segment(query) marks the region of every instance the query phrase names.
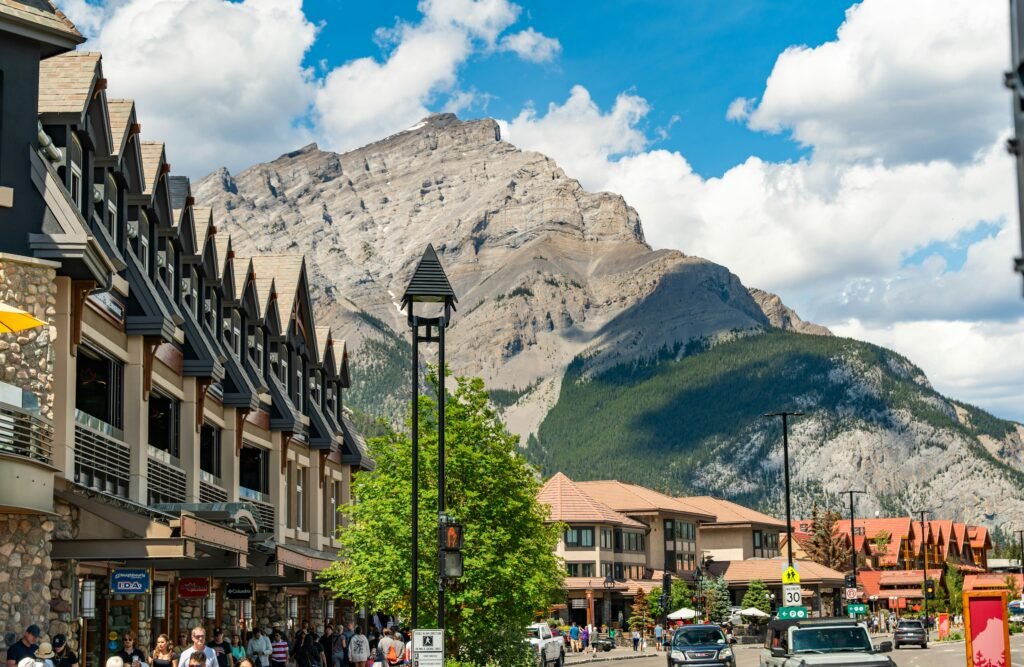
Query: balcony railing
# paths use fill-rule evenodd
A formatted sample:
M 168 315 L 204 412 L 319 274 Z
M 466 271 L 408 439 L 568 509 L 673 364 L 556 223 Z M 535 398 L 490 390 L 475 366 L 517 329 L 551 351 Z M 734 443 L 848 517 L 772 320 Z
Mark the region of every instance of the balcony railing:
M 214 484 L 201 480 L 200 483 L 200 503 L 226 503 L 228 500 L 228 494 L 224 489 Z
M 177 458 L 149 445 L 148 450 L 147 473 L 148 498 L 149 504 L 174 503 L 182 503 L 186 501 L 187 489 L 187 484 L 185 471 L 181 469 Z
M 31 411 L 5 403 L 0 403 L 0 452 L 28 459 L 52 466 L 52 450 L 53 428 L 51 423 L 40 415 Z
M 76 411 L 75 438 L 75 467 L 74 476 L 75 482 L 98 491 L 123 498 L 129 498 L 130 463 L 130 451 L 127 445 L 119 439 L 121 431 L 77 410 Z
M 256 508 L 262 530 L 267 531 L 273 531 L 275 524 L 275 508 L 269 501 L 268 495 L 258 491 L 244 487 L 239 487 L 239 495 L 241 500 L 248 501 Z

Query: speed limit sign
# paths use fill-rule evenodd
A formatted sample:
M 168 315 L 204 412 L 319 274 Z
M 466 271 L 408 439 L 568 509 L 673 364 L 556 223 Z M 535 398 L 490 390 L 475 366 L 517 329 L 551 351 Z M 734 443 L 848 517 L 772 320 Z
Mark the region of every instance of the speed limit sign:
M 801 589 L 801 585 L 783 585 L 783 606 L 798 606 L 802 604 Z

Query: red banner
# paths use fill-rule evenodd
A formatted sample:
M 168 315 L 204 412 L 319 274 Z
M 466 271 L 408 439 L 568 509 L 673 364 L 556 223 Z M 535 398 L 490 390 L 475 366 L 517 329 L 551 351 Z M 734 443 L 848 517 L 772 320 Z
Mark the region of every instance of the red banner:
M 178 593 L 179 597 L 206 597 L 209 593 L 209 579 L 200 577 L 193 577 L 191 578 L 183 578 L 178 581 Z
M 1006 591 L 977 591 L 963 593 L 967 660 L 968 667 L 1011 667 L 1010 653 L 1007 596 Z
M 950 617 L 948 613 L 940 613 L 937 618 L 938 638 L 940 640 L 947 639 L 950 634 Z

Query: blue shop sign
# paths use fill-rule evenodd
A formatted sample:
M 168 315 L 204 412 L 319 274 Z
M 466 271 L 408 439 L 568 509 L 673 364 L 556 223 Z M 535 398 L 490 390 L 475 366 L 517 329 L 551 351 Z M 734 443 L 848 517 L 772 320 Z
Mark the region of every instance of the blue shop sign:
M 112 571 L 110 579 L 111 587 L 111 592 L 117 594 L 137 594 L 150 592 L 150 575 L 148 569 L 136 568 L 120 568 Z

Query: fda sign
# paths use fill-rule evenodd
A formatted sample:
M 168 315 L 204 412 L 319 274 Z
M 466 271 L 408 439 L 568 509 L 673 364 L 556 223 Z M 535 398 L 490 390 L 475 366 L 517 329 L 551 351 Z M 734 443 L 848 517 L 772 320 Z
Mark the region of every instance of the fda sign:
M 140 594 L 149 592 L 150 586 L 150 577 L 148 569 L 134 568 L 120 568 L 112 571 L 110 578 L 111 592 L 115 594 Z

